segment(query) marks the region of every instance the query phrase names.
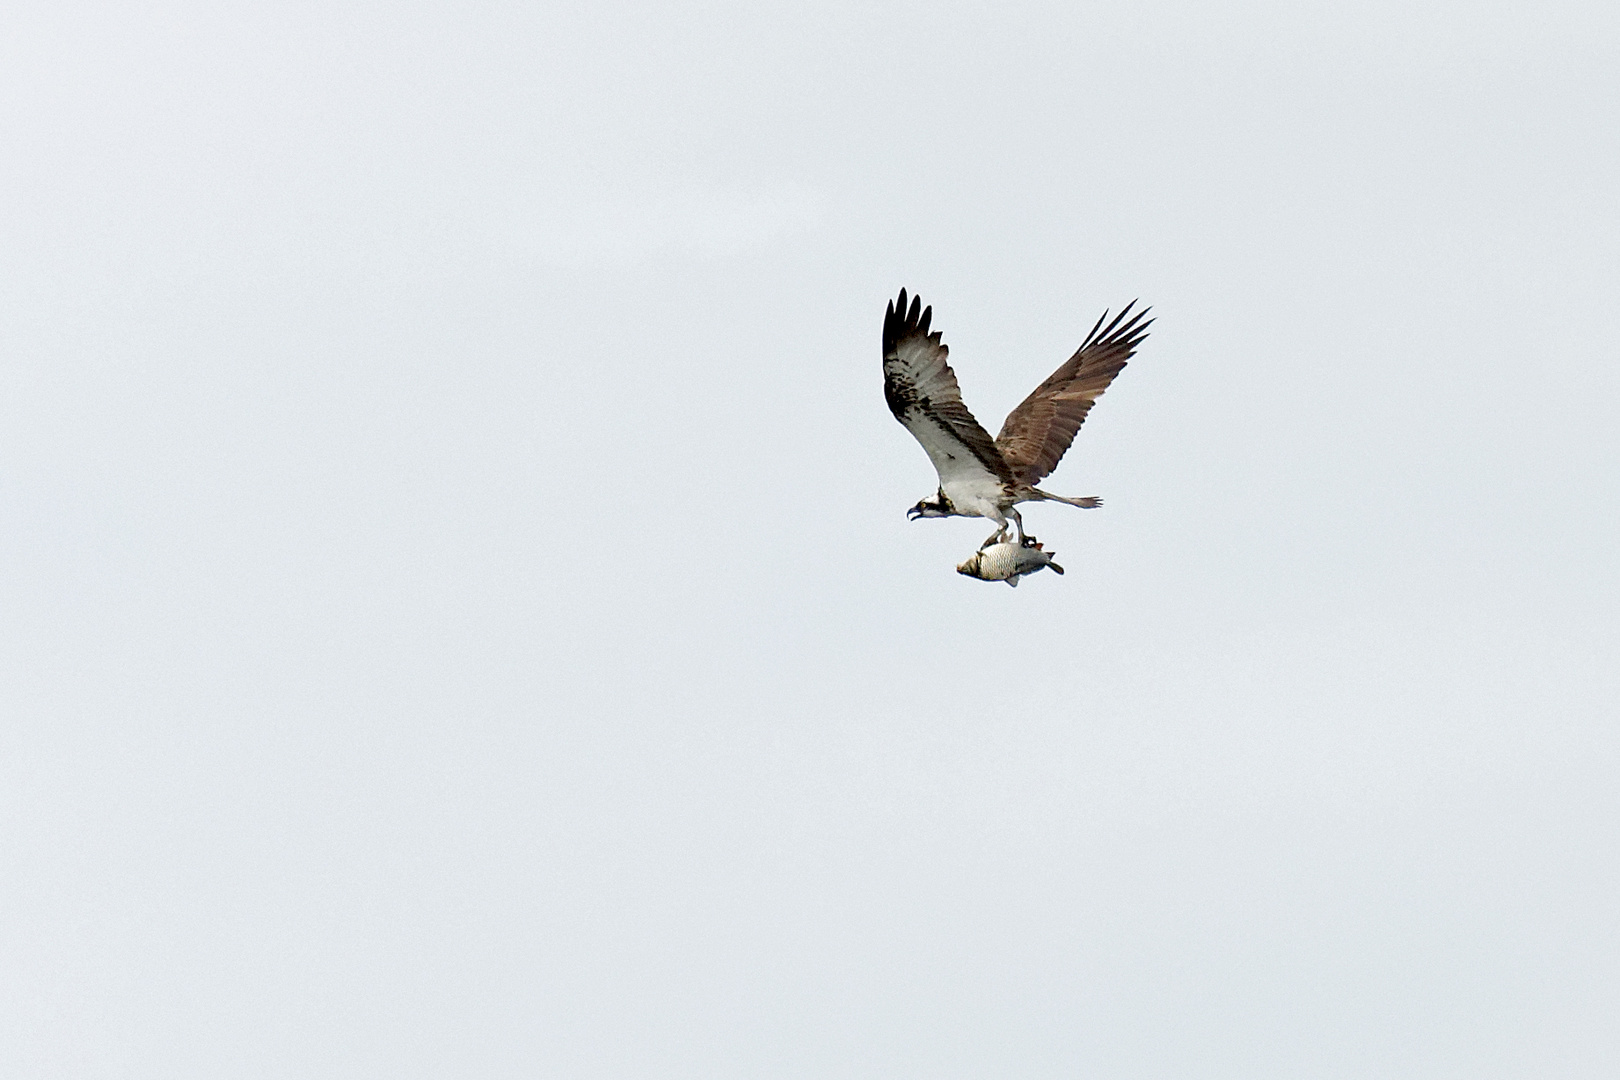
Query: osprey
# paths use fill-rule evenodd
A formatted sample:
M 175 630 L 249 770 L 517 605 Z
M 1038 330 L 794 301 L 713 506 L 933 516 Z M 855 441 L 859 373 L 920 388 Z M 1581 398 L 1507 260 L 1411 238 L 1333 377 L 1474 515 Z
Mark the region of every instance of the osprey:
M 965 406 L 940 332 L 929 333 L 932 310 L 913 297 L 908 310 L 906 289 L 887 308 L 883 330 L 884 393 L 890 410 L 923 446 L 939 475 L 938 494 L 920 501 L 906 513 L 908 518 L 957 516 L 990 518 L 999 526 L 983 546 L 1006 540 L 1009 517 L 1022 544 L 1024 536 L 1017 502 L 1056 501 L 1087 509 L 1102 505 L 1097 497 L 1071 498 L 1047 493 L 1033 486 L 1055 469 L 1095 401 L 1122 370 L 1151 325 L 1147 308 L 1129 318 L 1135 300 L 1104 327 L 1106 311 L 1076 352 L 1009 414 L 994 441 Z

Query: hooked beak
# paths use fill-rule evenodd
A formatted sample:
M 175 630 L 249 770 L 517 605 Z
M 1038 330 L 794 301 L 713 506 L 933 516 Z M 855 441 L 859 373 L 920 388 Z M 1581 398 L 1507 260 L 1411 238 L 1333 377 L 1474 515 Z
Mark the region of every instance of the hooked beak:
M 914 520 L 921 516 L 922 516 L 922 510 L 918 507 L 915 506 L 908 509 L 906 515 L 908 520 Z

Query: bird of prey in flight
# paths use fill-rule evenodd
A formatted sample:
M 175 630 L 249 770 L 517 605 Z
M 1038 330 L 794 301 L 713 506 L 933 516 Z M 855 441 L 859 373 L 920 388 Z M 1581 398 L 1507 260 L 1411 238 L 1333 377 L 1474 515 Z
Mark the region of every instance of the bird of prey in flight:
M 908 518 L 957 516 L 989 518 L 999 526 L 983 546 L 1006 540 L 1009 517 L 1022 544 L 1025 535 L 1016 503 L 1053 500 L 1086 509 L 1102 505 L 1098 497 L 1072 498 L 1047 493 L 1034 486 L 1056 468 L 1095 401 L 1122 370 L 1151 325 L 1147 308 L 1131 316 L 1135 300 L 1109 322 L 1106 311 L 1076 352 L 1008 415 L 998 436 L 993 440 L 966 407 L 939 331 L 929 333 L 932 311 L 902 289 L 887 309 L 883 329 L 884 394 L 891 411 L 921 444 L 939 475 L 937 494 L 924 498 L 908 511 Z

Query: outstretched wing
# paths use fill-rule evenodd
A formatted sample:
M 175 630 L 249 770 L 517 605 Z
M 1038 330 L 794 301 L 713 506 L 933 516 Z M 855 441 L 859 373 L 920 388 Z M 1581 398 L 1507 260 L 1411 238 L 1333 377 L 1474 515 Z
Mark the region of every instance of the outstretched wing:
M 1061 366 L 1008 415 L 995 442 L 1003 457 L 1020 481 L 1032 486 L 1051 473 L 1071 444 L 1093 404 L 1129 361 L 1153 321 L 1147 318 L 1148 308 L 1129 318 L 1135 300 L 1103 329 L 1109 313 L 1105 312 L 1075 354 Z
M 907 310 L 907 292 L 902 288 L 897 302 L 890 302 L 885 317 L 883 333 L 884 394 L 891 411 L 925 449 L 938 472 L 942 488 L 966 482 L 990 480 L 1013 482 L 1013 474 L 995 443 L 962 402 L 957 378 L 947 363 L 948 348 L 941 341 L 941 332 L 929 333 L 931 307 L 924 309 L 919 297 L 912 300 Z

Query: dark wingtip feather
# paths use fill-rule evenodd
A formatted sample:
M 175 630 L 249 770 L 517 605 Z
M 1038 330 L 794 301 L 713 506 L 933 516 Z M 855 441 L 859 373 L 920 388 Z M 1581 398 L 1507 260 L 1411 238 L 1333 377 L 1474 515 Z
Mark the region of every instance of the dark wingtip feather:
M 1155 320 L 1147 317 L 1153 308 L 1148 307 L 1132 313 L 1140 299 L 1133 299 L 1109 322 L 1109 311 L 1104 312 L 1085 339 L 1081 347 L 1083 349 L 1095 344 L 1119 344 L 1131 351 L 1147 336 L 1147 330 Z
M 893 350 L 903 334 L 908 302 L 908 291 L 903 287 L 899 293 L 898 300 L 888 302 L 884 321 L 882 339 L 882 349 L 885 356 Z
M 890 301 L 886 309 L 883 332 L 883 349 L 886 356 L 898 346 L 901 340 L 915 333 L 928 337 L 938 344 L 940 333 L 929 334 L 932 315 L 932 306 L 924 307 L 920 297 L 909 293 L 907 289 L 901 288 L 897 301 Z

